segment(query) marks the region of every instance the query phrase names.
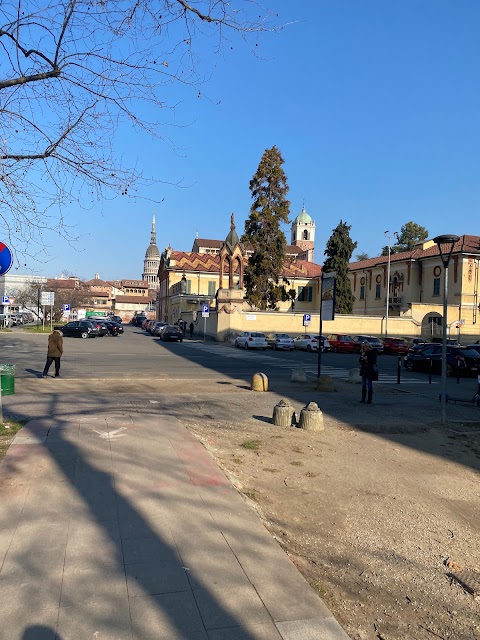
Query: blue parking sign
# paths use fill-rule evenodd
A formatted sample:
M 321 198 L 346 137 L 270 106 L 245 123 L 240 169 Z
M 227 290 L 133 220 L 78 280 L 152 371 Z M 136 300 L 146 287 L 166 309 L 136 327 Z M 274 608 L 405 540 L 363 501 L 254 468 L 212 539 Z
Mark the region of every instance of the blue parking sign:
M 206 318 L 209 317 L 209 305 L 207 304 L 202 304 L 202 317 Z
M 304 314 L 303 319 L 303 325 L 308 327 L 311 322 L 311 314 Z
M 71 310 L 70 305 L 71 304 L 64 304 L 63 307 L 63 311 L 69 311 Z

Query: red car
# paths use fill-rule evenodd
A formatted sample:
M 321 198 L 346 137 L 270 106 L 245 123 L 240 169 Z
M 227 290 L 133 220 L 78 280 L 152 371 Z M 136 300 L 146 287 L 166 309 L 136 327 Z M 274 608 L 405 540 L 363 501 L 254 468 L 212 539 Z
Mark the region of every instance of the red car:
M 383 340 L 384 346 L 384 354 L 405 354 L 409 351 L 409 347 L 406 341 L 400 338 L 395 338 L 386 338 Z
M 330 347 L 330 351 L 337 352 L 346 352 L 351 353 L 355 351 L 355 343 L 352 336 L 344 334 L 332 334 L 327 337 Z

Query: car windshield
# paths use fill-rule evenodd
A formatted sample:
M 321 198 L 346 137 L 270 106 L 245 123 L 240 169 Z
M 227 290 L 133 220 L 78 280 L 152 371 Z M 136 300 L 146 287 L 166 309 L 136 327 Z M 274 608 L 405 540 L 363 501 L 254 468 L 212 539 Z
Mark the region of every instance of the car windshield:
M 265 337 L 263 333 L 253 333 L 252 331 L 251 335 L 252 337 L 259 338 L 263 338 Z
M 285 333 L 281 334 L 276 334 L 276 337 L 280 339 L 288 339 L 291 337 L 287 334 L 283 334 Z

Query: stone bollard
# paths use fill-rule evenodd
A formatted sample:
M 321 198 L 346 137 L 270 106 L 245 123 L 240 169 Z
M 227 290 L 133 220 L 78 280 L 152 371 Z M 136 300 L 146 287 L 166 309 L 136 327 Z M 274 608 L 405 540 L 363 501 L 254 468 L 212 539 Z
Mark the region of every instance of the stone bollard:
M 294 409 L 287 399 L 282 399 L 278 404 L 274 406 L 273 412 L 272 423 L 277 426 L 289 427 L 296 425 L 296 418 Z
M 360 369 L 358 368 L 354 368 L 349 371 L 349 377 L 348 382 L 352 384 L 360 384 L 362 381 L 360 374 Z
M 328 375 L 321 375 L 320 378 L 317 378 L 314 385 L 314 389 L 324 392 L 334 392 L 335 388 L 332 377 Z
M 268 391 L 268 377 L 263 373 L 256 373 L 252 376 L 251 385 L 251 390 L 256 391 L 264 392 Z
M 307 431 L 324 431 L 324 426 L 323 413 L 315 402 L 310 402 L 306 407 L 301 410 L 299 424 L 298 422 L 298 427 L 306 430 Z
M 306 372 L 303 368 L 297 368 L 292 370 L 291 379 L 292 382 L 305 382 L 307 381 L 307 377 Z

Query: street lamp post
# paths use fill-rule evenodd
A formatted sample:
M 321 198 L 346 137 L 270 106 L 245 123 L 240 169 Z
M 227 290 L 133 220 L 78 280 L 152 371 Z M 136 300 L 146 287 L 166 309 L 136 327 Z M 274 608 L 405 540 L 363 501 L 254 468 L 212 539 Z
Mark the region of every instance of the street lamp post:
M 441 419 L 443 427 L 446 422 L 446 403 L 447 399 L 446 386 L 446 368 L 447 362 L 446 358 L 447 352 L 447 310 L 448 288 L 448 266 L 455 243 L 459 240 L 459 236 L 453 235 L 443 235 L 433 238 L 434 242 L 437 244 L 444 269 L 443 274 L 443 310 L 442 333 L 442 355 L 441 384 L 442 388 L 441 393 Z
M 384 232 L 384 234 L 388 240 L 388 252 L 387 275 L 386 298 L 386 305 L 385 328 L 385 337 L 388 338 L 388 330 L 389 308 L 389 304 L 390 282 L 391 258 L 391 236 L 388 230 Z

